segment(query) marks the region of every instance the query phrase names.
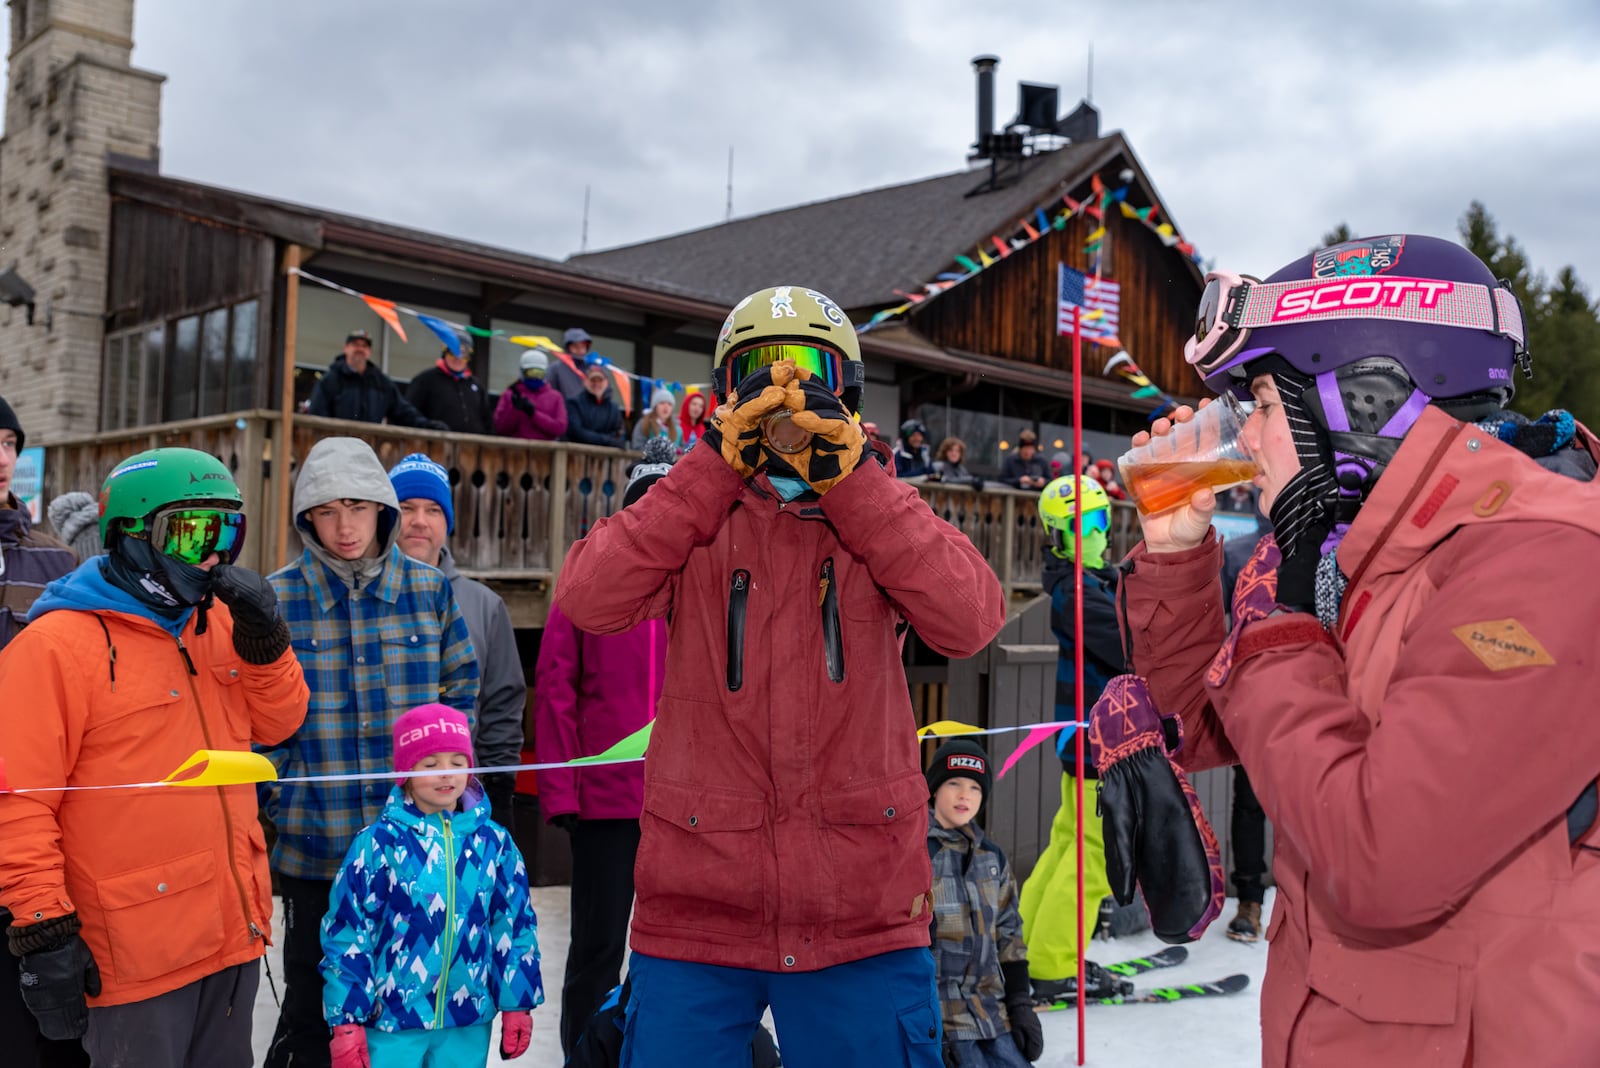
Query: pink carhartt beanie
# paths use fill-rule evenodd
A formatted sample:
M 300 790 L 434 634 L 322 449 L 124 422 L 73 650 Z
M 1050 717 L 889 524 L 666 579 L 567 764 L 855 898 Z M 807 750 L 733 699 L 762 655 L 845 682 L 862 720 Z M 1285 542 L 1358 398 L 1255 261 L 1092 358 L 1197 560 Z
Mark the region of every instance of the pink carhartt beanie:
M 470 762 L 473 758 L 470 724 L 465 714 L 453 708 L 439 704 L 427 704 L 410 709 L 396 720 L 393 732 L 396 771 L 410 771 L 426 756 L 438 753 L 464 753 Z

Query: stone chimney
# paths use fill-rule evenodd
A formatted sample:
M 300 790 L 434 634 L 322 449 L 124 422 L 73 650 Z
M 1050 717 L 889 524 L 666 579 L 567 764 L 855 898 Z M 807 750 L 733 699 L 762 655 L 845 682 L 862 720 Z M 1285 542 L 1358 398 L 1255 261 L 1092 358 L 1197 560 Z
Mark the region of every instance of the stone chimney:
M 35 292 L 32 326 L 25 307 L 0 305 L 0 392 L 14 408 L 32 444 L 92 433 L 98 428 L 111 209 L 106 163 L 111 154 L 158 163 L 160 96 L 164 76 L 132 68 L 133 0 L 9 0 L 11 27 L 4 138 L 0 140 L 0 272 L 11 267 Z

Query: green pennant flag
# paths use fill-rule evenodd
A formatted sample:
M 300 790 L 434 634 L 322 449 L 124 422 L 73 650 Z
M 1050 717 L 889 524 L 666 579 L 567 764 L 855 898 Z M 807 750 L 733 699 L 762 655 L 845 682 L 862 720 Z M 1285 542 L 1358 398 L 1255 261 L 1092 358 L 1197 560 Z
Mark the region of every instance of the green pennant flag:
M 978 263 L 964 255 L 956 255 L 953 259 L 969 273 L 976 273 L 981 269 Z
M 621 740 L 599 754 L 593 756 L 578 758 L 568 762 L 572 765 L 578 765 L 643 758 L 654 724 L 653 720 L 639 730 Z
M 466 325 L 466 329 L 471 335 L 476 337 L 491 338 L 497 335 L 499 331 L 490 330 L 477 327 L 470 325 Z
M 1152 384 L 1141 388 L 1135 391 L 1130 397 L 1137 399 L 1160 396 L 1162 392 L 1157 385 Z
M 1062 212 L 1055 217 L 1053 221 L 1053 228 L 1057 231 L 1061 231 L 1065 229 L 1069 216 L 1068 212 Z

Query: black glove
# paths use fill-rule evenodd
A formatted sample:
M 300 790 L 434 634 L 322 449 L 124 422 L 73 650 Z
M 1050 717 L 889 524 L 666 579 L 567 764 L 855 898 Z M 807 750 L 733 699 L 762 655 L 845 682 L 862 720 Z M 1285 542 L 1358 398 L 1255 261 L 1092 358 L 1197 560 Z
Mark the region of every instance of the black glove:
M 944 1068 L 961 1068 L 961 1062 L 959 1056 L 952 1042 L 946 1039 L 942 1047 L 942 1060 Z
M 425 420 L 423 424 L 424 428 L 436 431 L 450 431 L 451 427 L 448 423 L 438 420 Z
M 520 390 L 513 388 L 511 391 L 511 400 L 514 406 L 525 413 L 531 416 L 535 414 L 535 408 L 530 399 Z
M 87 1028 L 86 996 L 98 996 L 102 989 L 97 966 L 89 949 L 77 932 L 78 920 L 74 914 L 26 927 L 12 927 L 9 932 L 11 948 L 20 958 L 20 987 L 22 1000 L 37 1021 L 42 1036 L 49 1040 L 68 1041 L 82 1038 Z
M 257 572 L 237 565 L 217 564 L 211 571 L 213 593 L 229 608 L 233 618 L 233 640 L 235 649 L 247 663 L 263 665 L 275 662 L 288 647 L 290 640 L 287 626 L 279 613 L 277 597 L 271 584 Z
M 1098 806 L 1103 812 L 1105 863 L 1109 885 L 1119 904 L 1131 904 L 1136 883 L 1142 890 L 1155 935 L 1171 945 L 1195 941 L 1221 912 L 1224 894 L 1218 845 L 1189 781 L 1169 757 L 1182 745 L 1181 720 L 1159 714 L 1143 677 L 1124 675 L 1111 679 L 1091 712 L 1089 732 L 1101 765 Z
M 1044 1046 L 1042 1024 L 1034 1010 L 1027 960 L 1001 963 L 1001 969 L 1004 980 L 1004 998 L 1011 1024 L 1011 1035 L 1024 1059 L 1032 1063 L 1042 1056 Z
M 575 832 L 579 817 L 573 813 L 564 813 L 550 818 L 549 823 L 554 826 L 566 832 L 570 835 Z
M 515 773 L 503 772 L 483 773 L 479 778 L 485 794 L 491 805 L 491 819 L 509 831 L 514 831 L 513 820 L 513 799 L 515 791 Z

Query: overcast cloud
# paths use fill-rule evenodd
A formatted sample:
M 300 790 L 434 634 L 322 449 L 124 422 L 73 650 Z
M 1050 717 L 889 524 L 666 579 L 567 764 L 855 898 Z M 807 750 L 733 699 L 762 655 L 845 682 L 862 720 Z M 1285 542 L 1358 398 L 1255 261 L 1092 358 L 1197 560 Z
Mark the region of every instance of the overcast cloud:
M 593 189 L 587 247 L 597 250 L 722 221 L 729 145 L 735 148 L 734 209 L 741 216 L 959 169 L 974 132 L 973 55 L 998 54 L 997 123 L 1014 114 L 1017 80 L 1061 84 L 1063 112 L 1083 94 L 1087 46 L 1095 44 L 1094 98 L 1106 128 L 1126 131 L 1180 227 L 1208 260 L 1264 273 L 1306 250 L 1341 219 L 1359 233 L 1413 231 L 1451 236 L 1468 201 L 1479 198 L 1548 272 L 1571 262 L 1594 291 L 1600 282 L 1600 7 L 1587 0 L 1306 4 L 1124 0 L 1093 5 L 1035 0 L 816 0 L 800 4 L 618 0 L 138 0 L 134 63 L 166 75 L 162 140 L 165 173 L 561 258 L 579 250 L 585 185 Z

